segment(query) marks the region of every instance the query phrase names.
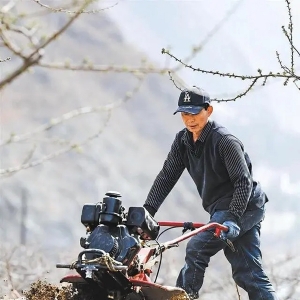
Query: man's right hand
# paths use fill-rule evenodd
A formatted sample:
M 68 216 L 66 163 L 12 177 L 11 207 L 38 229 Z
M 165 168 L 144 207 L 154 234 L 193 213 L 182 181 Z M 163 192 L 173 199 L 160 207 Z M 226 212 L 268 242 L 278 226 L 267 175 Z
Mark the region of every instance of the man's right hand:
M 235 222 L 231 221 L 226 221 L 221 224 L 229 228 L 227 232 L 222 231 L 221 234 L 221 238 L 227 239 L 231 239 L 236 238 L 239 234 L 240 232 L 240 228 Z
M 151 206 L 145 204 L 143 207 L 147 210 L 152 217 L 154 217 L 155 213 L 156 215 L 157 210 Z

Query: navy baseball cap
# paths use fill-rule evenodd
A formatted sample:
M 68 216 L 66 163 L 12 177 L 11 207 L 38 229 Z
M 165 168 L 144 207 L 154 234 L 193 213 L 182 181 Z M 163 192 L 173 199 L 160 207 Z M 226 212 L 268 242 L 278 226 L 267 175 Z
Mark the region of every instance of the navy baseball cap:
M 198 114 L 205 106 L 205 104 L 210 104 L 211 102 L 210 96 L 204 90 L 199 88 L 195 86 L 191 87 L 193 88 L 188 88 L 183 90 L 180 94 L 178 102 L 178 107 L 174 114 L 178 112 L 183 112 L 191 114 Z

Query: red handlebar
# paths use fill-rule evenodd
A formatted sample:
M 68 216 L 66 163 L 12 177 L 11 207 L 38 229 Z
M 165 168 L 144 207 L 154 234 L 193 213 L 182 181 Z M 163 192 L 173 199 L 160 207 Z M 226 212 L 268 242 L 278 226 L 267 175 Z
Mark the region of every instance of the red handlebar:
M 205 224 L 199 223 L 192 223 L 193 227 L 198 229 L 196 229 L 190 232 L 184 234 L 164 244 L 166 248 L 170 246 L 178 243 L 184 240 L 201 232 L 211 229 L 215 228 L 215 235 L 220 238 L 221 231 L 227 232 L 229 228 L 225 226 L 215 222 L 212 223 Z M 185 222 L 168 222 L 161 221 L 163 222 L 158 222 L 160 226 L 169 226 L 180 227 L 184 227 L 185 223 Z
M 184 227 L 187 223 L 191 224 L 194 228 L 198 228 L 203 226 L 207 224 L 205 223 L 199 223 L 185 222 L 181 222 L 165 221 L 161 221 L 159 222 L 158 222 L 160 226 L 164 226 L 177 227 Z

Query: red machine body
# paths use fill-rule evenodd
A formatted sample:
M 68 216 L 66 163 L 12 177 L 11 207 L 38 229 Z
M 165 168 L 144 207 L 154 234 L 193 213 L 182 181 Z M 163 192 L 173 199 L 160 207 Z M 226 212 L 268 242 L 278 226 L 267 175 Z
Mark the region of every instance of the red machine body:
M 179 243 L 201 232 L 208 230 L 212 230 L 216 238 L 220 238 L 221 231 L 227 231 L 229 228 L 217 223 L 210 223 L 206 224 L 200 223 L 163 221 L 157 223 L 162 227 L 182 227 L 186 231 L 189 229 L 192 231 L 187 232 L 172 240 L 160 244 L 157 242 L 149 245 L 149 241 L 141 243 L 141 247 L 132 261 L 132 264 L 139 264 L 134 274 L 127 273 L 131 266 L 122 269 L 120 265 L 111 266 L 107 263 L 105 272 L 111 272 L 112 277 L 118 273 L 123 273 L 124 281 L 125 290 L 113 290 L 106 293 L 103 292 L 103 286 L 98 290 L 97 281 L 91 275 L 90 279 L 84 278 L 80 272 L 63 277 L 60 282 L 66 282 L 70 283 L 79 290 L 96 289 L 96 295 L 95 300 L 106 300 L 110 299 L 121 300 L 170 300 L 189 299 L 184 290 L 176 287 L 165 286 L 156 283 L 151 278 L 152 268 L 157 257 L 161 257 L 165 251 L 173 247 L 178 247 Z M 75 268 L 70 265 L 62 265 L 58 264 L 57 268 L 64 267 Z M 120 279 L 115 279 L 122 283 Z M 89 262 L 89 266 L 92 266 Z

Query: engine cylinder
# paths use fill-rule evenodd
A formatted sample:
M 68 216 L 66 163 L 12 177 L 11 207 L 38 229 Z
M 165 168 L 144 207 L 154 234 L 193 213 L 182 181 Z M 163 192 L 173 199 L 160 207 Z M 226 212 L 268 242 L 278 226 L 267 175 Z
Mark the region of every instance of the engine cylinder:
M 122 201 L 116 198 L 112 197 L 105 197 L 104 199 L 103 197 L 102 209 L 100 213 L 100 217 L 99 219 L 100 223 L 110 225 L 118 225 L 122 220 L 121 211 L 121 207 Z

